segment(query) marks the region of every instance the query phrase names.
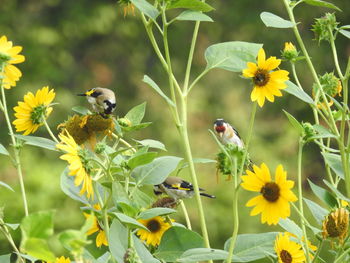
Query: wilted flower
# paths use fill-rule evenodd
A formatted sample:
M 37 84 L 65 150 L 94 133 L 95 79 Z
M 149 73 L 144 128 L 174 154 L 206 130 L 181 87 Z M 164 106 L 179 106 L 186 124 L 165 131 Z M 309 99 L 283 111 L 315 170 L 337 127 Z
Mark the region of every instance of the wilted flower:
M 152 204 L 152 208 L 158 207 L 169 208 L 176 208 L 177 204 L 176 200 L 171 197 L 164 197 L 157 200 Z
M 339 238 L 339 242 L 342 244 L 344 240 L 348 233 L 349 221 L 349 213 L 347 209 L 342 207 L 343 208 L 339 208 L 332 212 L 328 215 L 327 216 L 323 222 L 323 237 L 324 239 L 329 237 L 332 238 Z

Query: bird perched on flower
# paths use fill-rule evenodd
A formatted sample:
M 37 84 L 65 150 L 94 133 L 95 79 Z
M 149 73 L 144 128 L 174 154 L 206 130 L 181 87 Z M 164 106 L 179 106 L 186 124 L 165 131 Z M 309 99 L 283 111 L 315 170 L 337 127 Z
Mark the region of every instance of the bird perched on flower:
M 243 149 L 244 145 L 244 144 L 238 133 L 236 129 L 235 129 L 227 122 L 223 119 L 216 119 L 214 123 L 214 129 L 216 133 L 220 138 L 223 144 L 225 145 L 230 144 L 234 144 Z
M 184 180 L 179 177 L 171 176 L 169 176 L 163 183 L 154 186 L 154 192 L 157 196 L 163 193 L 166 194 L 171 197 L 175 200 L 186 198 L 191 198 L 194 194 L 194 189 L 192 184 Z M 204 189 L 199 188 L 200 194 L 200 195 L 205 196 L 211 198 L 215 198 L 215 196 L 204 193 L 203 194 Z
M 94 88 L 93 88 L 82 94 L 78 94 L 78 96 L 83 96 L 87 97 L 88 102 L 92 105 L 94 111 L 104 114 L 108 115 L 112 113 L 115 110 L 116 106 L 116 102 L 115 95 L 113 91 L 109 89 L 98 87 Z

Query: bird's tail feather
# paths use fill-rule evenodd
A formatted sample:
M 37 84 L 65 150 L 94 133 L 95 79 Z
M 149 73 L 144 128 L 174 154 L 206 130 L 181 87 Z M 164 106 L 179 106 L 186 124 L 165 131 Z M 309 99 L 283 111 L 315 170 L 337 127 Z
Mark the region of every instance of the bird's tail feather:
M 210 195 L 205 193 L 200 193 L 200 195 L 211 198 L 217 198 L 213 195 Z

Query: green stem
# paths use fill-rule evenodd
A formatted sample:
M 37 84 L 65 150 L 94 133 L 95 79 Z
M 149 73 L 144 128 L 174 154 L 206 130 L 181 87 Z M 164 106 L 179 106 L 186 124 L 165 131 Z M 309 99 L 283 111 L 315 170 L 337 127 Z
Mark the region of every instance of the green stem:
M 334 262 L 335 263 L 340 263 L 345 261 L 342 261 L 344 257 L 348 255 L 350 252 L 350 248 L 349 248 L 343 252 Z
M 181 200 L 180 199 L 180 204 L 183 211 L 183 212 L 185 219 L 187 227 L 190 230 L 192 230 L 191 223 L 186 207 L 183 201 Z
M 344 79 L 344 77 L 340 68 L 338 58 L 337 51 L 336 49 L 334 36 L 331 28 L 328 25 L 328 30 L 330 37 L 330 43 L 332 52 L 335 65 L 337 72 L 340 78 L 340 79 Z
M 54 135 L 47 122 L 45 118 L 44 120 L 44 124 L 49 134 L 53 140 L 57 143 L 59 143 L 59 142 L 55 135 Z
M 188 93 L 192 90 L 192 89 L 202 77 L 210 71 L 210 68 L 206 68 L 191 84 L 189 87 L 187 94 Z
M 321 239 L 321 242 L 320 240 L 317 247 L 317 251 L 315 255 L 314 256 L 314 260 L 313 258 L 312 263 L 318 262 L 315 260 L 318 260 L 318 257 L 322 249 L 323 244 L 324 240 L 325 239 Z
M 126 141 L 114 133 L 112 133 L 112 137 L 113 137 L 118 140 L 126 146 L 130 148 L 135 154 L 136 150 L 136 149 Z
M 25 260 L 21 257 L 20 252 L 15 243 L 7 227 L 2 219 L 0 219 L 0 230 L 4 235 L 18 256 L 18 259 L 23 263 L 25 263 Z

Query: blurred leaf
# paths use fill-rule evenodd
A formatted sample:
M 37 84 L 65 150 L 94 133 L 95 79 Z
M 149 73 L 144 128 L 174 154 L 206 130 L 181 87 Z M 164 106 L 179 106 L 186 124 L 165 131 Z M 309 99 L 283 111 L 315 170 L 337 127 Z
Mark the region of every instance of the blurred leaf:
M 108 252 L 105 253 L 97 259 L 97 263 L 102 263 L 111 262 L 109 261 L 112 257 L 111 254 Z
M 9 153 L 5 147 L 1 144 L 0 145 L 0 154 L 7 155 L 9 155 Z
M 224 69 L 230 71 L 236 72 L 240 72 L 247 67 L 247 62 L 251 62 L 255 61 L 259 50 L 262 46 L 262 44 L 258 44 L 246 42 L 234 41 L 232 42 L 227 42 L 215 44 L 208 47 L 205 52 L 205 58 L 207 62 L 207 69 L 218 68 Z
M 322 155 L 325 161 L 335 173 L 338 176 L 343 179 L 344 179 L 344 173 L 341 159 L 340 155 L 331 153 L 322 153 Z
M 182 8 L 190 9 L 191 10 L 204 12 L 208 12 L 214 9 L 213 7 L 208 4 L 203 2 L 199 0 L 174 0 L 170 2 L 170 3 L 167 7 L 167 9 Z
M 217 249 L 205 248 L 193 248 L 195 249 L 190 249 L 186 251 L 182 254 L 180 258 L 177 259 L 177 262 L 187 262 L 191 263 L 200 261 L 217 260 L 226 260 L 228 256 L 229 253 L 226 251 Z M 235 256 L 233 256 L 234 261 L 235 260 Z
M 143 229 L 147 231 L 150 231 L 144 225 L 140 223 L 136 220 L 133 218 L 121 213 L 119 213 L 115 212 L 111 214 L 113 214 L 124 224 L 130 227 L 131 228 L 139 228 Z
M 301 241 L 302 235 L 303 235 L 302 230 L 295 222 L 288 218 L 284 219 L 280 219 L 279 221 L 279 225 L 288 232 L 293 234 L 299 238 Z
M 173 101 L 168 97 L 163 92 L 159 87 L 149 76 L 145 75 L 144 74 L 143 82 L 147 83 L 150 86 L 162 97 L 165 99 L 168 104 L 174 107 L 175 107 L 175 105 Z
M 73 111 L 82 115 L 86 115 L 91 114 L 90 110 L 85 107 L 81 106 L 74 106 L 72 109 Z
M 143 129 L 147 127 L 153 123 L 151 122 L 146 122 L 144 123 L 143 123 L 129 127 L 123 127 L 122 130 L 127 132 L 136 131 Z
M 334 9 L 339 11 L 343 11 L 342 10 L 333 4 L 325 1 L 319 0 L 304 0 L 302 1 L 309 5 L 316 6 L 324 7 Z
M 55 255 L 51 252 L 47 243 L 46 240 L 38 238 L 30 238 L 25 241 L 23 246 L 22 248 L 25 252 L 34 257 L 45 261 L 55 261 Z
M 234 254 L 234 262 L 249 262 L 264 258 L 268 255 L 274 253 L 274 246 L 273 248 L 274 241 L 278 232 L 266 232 L 268 233 L 250 234 L 241 234 L 237 236 L 237 238 L 233 254 Z M 230 246 L 231 238 L 225 242 L 224 248 L 227 252 Z
M 13 187 L 11 187 L 7 184 L 1 181 L 0 182 L 0 186 L 2 186 L 14 192 L 16 192 L 11 188 Z
M 145 207 L 149 207 L 153 200 L 149 195 L 143 192 L 137 188 L 134 191 L 133 189 L 133 193 L 132 197 L 136 204 L 141 208 Z
M 134 217 L 137 213 L 137 208 L 132 203 L 128 196 L 128 195 L 125 191 L 124 187 L 118 182 L 117 181 L 113 181 L 112 188 L 112 198 L 115 206 L 119 208 L 123 211 L 123 213 L 129 216 Z
M 141 240 L 134 235 L 132 236 L 133 238 L 134 246 L 135 248 L 137 253 L 141 260 L 141 262 L 154 263 L 159 263 L 161 262 L 157 259 L 153 257 L 153 256 L 141 241 Z
M 27 215 L 29 216 L 24 217 L 21 223 L 22 241 L 25 241 L 30 238 L 34 238 L 45 239 L 49 237 L 53 234 L 53 219 L 54 211 L 39 211 L 41 212 L 37 212 Z
M 203 238 L 197 233 L 182 227 L 173 226 L 166 231 L 163 235 L 160 243 L 158 248 L 155 253 L 156 256 L 161 259 L 168 262 L 175 262 L 186 250 L 194 248 L 203 247 L 204 243 Z
M 8 254 L 4 255 L 0 255 L 0 262 L 5 263 L 11 263 L 10 259 L 11 255 L 12 254 Z
M 64 193 L 74 200 L 81 202 L 87 205 L 91 205 L 90 204 L 86 196 L 87 195 L 81 195 L 80 192 L 80 187 L 75 186 L 74 181 L 74 176 L 72 176 L 68 175 L 68 168 L 67 168 L 62 172 L 61 177 L 61 188 Z
M 156 140 L 149 139 L 145 139 L 140 141 L 139 140 L 135 140 L 135 141 L 144 146 L 148 146 L 150 148 L 154 148 L 166 151 L 165 145 L 161 142 Z
M 309 180 L 308 181 L 311 188 L 311 189 L 316 196 L 327 205 L 332 208 L 336 207 L 337 205 L 337 201 L 333 195 L 329 192 L 323 188 L 313 183 Z
M 176 17 L 176 20 L 193 21 L 214 22 L 213 21 L 208 15 L 207 15 L 197 11 L 186 10 Z
M 339 32 L 346 37 L 350 39 L 350 31 L 341 29 L 340 28 Z
M 37 262 L 38 259 L 32 256 L 21 253 L 16 253 L 15 251 L 15 254 L 19 255 L 23 258 L 27 260 L 28 260 L 33 263 Z
M 328 210 L 327 210 L 320 206 L 316 203 L 306 198 L 303 198 L 303 199 L 307 205 L 309 209 L 316 221 L 319 225 L 322 225 L 322 223 L 326 215 L 329 213 Z
M 131 176 L 136 180 L 138 185 L 142 184 L 143 185 L 156 185 L 162 183 L 177 167 L 182 158 L 177 157 L 173 156 L 165 156 L 154 159 L 151 163 L 141 166 L 137 167 L 132 171 Z
M 144 219 L 149 219 L 158 216 L 163 215 L 167 215 L 172 213 L 176 213 L 177 211 L 173 209 L 167 208 L 157 207 L 155 208 L 151 208 L 141 212 L 138 216 L 137 218 Z
M 315 138 L 333 138 L 337 137 L 333 134 L 326 128 L 324 126 L 315 124 L 314 126 L 313 124 L 314 129 L 316 130 L 318 134 L 312 137 Z
M 130 0 L 131 2 L 132 3 L 143 13 L 154 20 L 156 19 L 159 14 L 159 12 L 155 7 L 145 0 Z
M 157 157 L 158 153 L 156 152 L 147 152 L 145 153 L 134 155 L 128 160 L 127 164 L 128 166 L 131 170 L 139 166 L 147 164 L 151 162 Z
M 25 141 L 26 144 L 35 146 L 51 150 L 56 151 L 58 151 L 57 147 L 56 149 L 56 145 L 57 143 L 52 140 L 46 138 L 33 136 L 27 136 L 15 134 L 14 136 L 19 139 Z
M 323 181 L 332 191 L 338 198 L 345 201 L 350 202 L 350 198 L 347 197 L 339 191 L 336 187 L 326 180 L 323 180 Z
M 5 225 L 9 227 L 13 230 L 15 230 L 21 225 L 19 224 L 15 224 L 5 223 Z
M 292 22 L 288 20 L 286 20 L 276 15 L 269 12 L 262 12 L 260 15 L 260 17 L 262 21 L 267 27 L 280 28 L 290 28 L 294 27 L 295 24 Z
M 146 107 L 146 102 L 143 103 L 132 108 L 124 117 L 131 121 L 132 126 L 135 126 L 140 124 L 144 116 Z
M 303 126 L 293 117 L 295 116 L 293 116 L 286 111 L 284 109 L 283 111 L 287 117 L 289 121 L 295 129 L 296 129 L 300 136 L 303 132 Z
M 314 102 L 312 98 L 300 88 L 292 82 L 290 81 L 286 81 L 287 87 L 283 90 L 292 95 L 293 95 L 303 101 L 310 104 L 313 104 Z

